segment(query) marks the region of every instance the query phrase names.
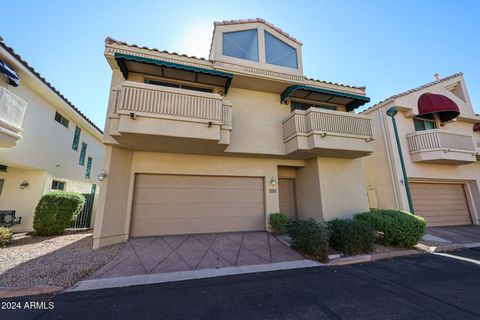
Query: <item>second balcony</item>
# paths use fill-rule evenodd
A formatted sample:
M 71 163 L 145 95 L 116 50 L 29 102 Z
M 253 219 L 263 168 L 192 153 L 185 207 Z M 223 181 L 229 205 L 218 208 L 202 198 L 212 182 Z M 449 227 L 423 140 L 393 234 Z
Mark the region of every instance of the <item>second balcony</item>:
M 477 152 L 471 135 L 459 133 L 439 129 L 420 131 L 407 135 L 407 140 L 412 162 L 453 165 L 462 165 L 477 162 L 476 158 Z
M 312 107 L 307 110 L 294 110 L 287 118 L 283 120 L 283 137 L 287 155 L 296 158 L 305 159 L 317 156 L 345 158 L 359 158 L 373 153 L 374 149 L 371 121 L 367 116 L 344 112 L 334 111 Z

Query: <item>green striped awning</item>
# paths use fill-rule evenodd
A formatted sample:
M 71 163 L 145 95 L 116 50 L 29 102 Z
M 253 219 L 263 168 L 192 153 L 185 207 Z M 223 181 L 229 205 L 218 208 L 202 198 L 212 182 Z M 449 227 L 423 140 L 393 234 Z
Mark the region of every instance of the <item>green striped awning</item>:
M 346 105 L 347 111 L 351 111 L 358 107 L 370 102 L 370 98 L 365 96 L 338 91 L 314 87 L 306 85 L 293 85 L 288 87 L 282 92 L 281 97 L 281 103 L 285 102 L 289 98 L 299 98 L 328 103 L 336 103 Z
M 225 94 L 227 93 L 231 83 L 234 74 L 232 74 L 225 72 L 192 66 L 188 65 L 170 62 L 157 59 L 153 59 L 149 58 L 119 53 L 115 53 L 114 57 L 125 79 L 128 79 L 129 74 L 130 70 L 128 62 L 152 65 L 157 66 L 163 68 L 170 68 L 194 73 L 198 73 L 212 76 L 219 77 L 225 80 L 224 89 L 225 87 Z

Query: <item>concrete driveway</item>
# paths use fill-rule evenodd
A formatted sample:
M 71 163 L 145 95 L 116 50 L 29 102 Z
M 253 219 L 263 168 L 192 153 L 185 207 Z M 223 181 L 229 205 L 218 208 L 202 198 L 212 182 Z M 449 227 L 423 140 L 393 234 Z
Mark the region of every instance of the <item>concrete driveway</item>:
M 298 260 L 304 259 L 301 255 L 281 242 L 274 236 L 266 232 L 237 232 L 233 233 L 199 234 L 189 235 L 137 238 L 129 239 L 122 252 L 109 263 L 90 275 L 89 279 L 105 278 L 158 273 L 239 266 Z
M 439 238 L 439 239 L 458 244 L 469 244 L 480 243 L 480 225 L 462 225 L 460 226 L 454 226 L 432 227 L 427 227 L 426 233 L 434 236 Z

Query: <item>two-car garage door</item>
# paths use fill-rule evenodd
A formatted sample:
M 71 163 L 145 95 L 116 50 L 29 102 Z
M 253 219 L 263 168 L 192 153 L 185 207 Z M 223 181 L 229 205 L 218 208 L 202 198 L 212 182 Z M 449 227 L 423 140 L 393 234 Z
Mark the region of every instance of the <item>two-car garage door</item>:
M 466 225 L 472 223 L 467 200 L 463 184 L 429 183 L 410 183 L 410 184 L 415 213 L 425 218 L 428 226 Z
M 199 176 L 147 174 L 136 174 L 132 213 L 131 228 L 130 232 L 132 236 L 142 236 L 215 232 L 265 230 L 264 187 L 263 178 L 249 177 Z

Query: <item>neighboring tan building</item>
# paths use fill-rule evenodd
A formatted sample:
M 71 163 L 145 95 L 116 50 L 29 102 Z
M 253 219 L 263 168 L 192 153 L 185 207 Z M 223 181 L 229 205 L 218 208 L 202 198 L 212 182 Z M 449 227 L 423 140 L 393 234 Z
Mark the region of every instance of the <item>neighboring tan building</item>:
M 364 111 L 363 114 L 371 117 L 376 141 L 374 154 L 364 159 L 364 166 L 371 208 L 396 208 L 409 210 L 408 200 L 391 119 L 386 114 L 386 110 L 395 106 L 399 112 L 395 117 L 413 202 L 415 213 L 426 218 L 428 226 L 478 224 L 480 216 L 480 165 L 479 161 L 480 143 L 480 116 L 475 114 L 462 73 L 458 73 L 440 80 L 436 74 L 436 81 L 393 96 Z
M 14 231 L 31 231 L 35 208 L 42 195 L 52 190 L 77 191 L 85 194 L 98 193 L 97 176 L 103 163 L 104 149 L 102 142 L 102 132 L 57 90 L 0 39 L 0 210 L 16 210 L 16 217 L 21 217 L 21 223 L 14 226 Z
M 337 217 L 350 217 L 356 212 L 368 210 L 368 201 L 362 169 L 362 158 L 374 151 L 370 117 L 354 113 L 355 109 L 369 101 L 363 87 L 355 87 L 305 78 L 303 72 L 302 43 L 263 19 L 215 22 L 209 60 L 132 45 L 106 38 L 105 56 L 113 71 L 104 138 L 106 153 L 104 165 L 106 177 L 101 186 L 98 212 L 94 232 L 94 247 L 125 241 L 130 236 L 140 236 L 258 230 L 268 230 L 268 214 L 281 211 L 292 217 L 328 220 Z

